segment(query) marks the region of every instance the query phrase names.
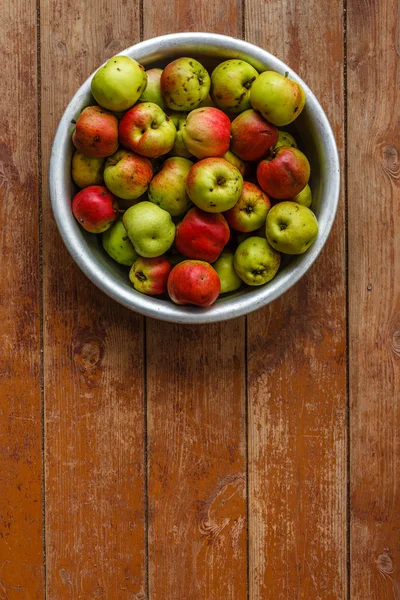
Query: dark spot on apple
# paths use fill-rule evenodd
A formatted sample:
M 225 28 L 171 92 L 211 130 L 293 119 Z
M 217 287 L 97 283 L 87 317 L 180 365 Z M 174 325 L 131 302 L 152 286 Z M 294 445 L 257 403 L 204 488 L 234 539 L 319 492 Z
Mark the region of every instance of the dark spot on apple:
M 153 121 L 151 124 L 151 128 L 153 129 L 157 129 L 158 127 L 158 125 L 156 121 Z
M 121 70 L 118 66 L 117 69 L 118 71 L 122 71 Z
M 138 86 L 137 91 L 138 93 L 141 89 L 141 86 Z
M 139 271 L 135 273 L 135 277 L 142 282 L 147 280 L 145 279 L 147 279 L 145 275 L 142 271 Z
M 281 231 L 288 229 L 287 228 L 287 223 L 285 223 L 282 221 L 281 221 L 277 224 L 279 224 L 279 227 Z
M 101 137 L 99 136 L 95 136 L 94 138 L 94 142 L 99 142 L 101 141 Z
M 170 121 L 170 117 L 167 115 L 166 114 L 165 119 L 166 121 Z
M 144 134 L 146 130 L 144 128 L 143 130 L 142 128 L 141 133 Z
M 296 113 L 299 107 L 297 106 L 296 108 L 295 106 L 294 113 Z
M 217 185 L 224 185 L 226 183 L 226 179 L 224 177 L 220 176 L 217 179 Z
M 73 124 L 76 124 L 76 120 L 72 119 L 74 120 L 71 120 L 72 125 Z
M 105 197 L 107 194 L 104 190 L 101 194 L 102 197 Z
M 122 241 L 126 241 L 128 238 L 128 236 L 123 236 L 122 239 Z
M 114 60 L 114 64 L 115 63 L 118 61 Z
M 84 219 L 82 218 L 80 218 L 80 222 L 83 223 L 84 221 Z

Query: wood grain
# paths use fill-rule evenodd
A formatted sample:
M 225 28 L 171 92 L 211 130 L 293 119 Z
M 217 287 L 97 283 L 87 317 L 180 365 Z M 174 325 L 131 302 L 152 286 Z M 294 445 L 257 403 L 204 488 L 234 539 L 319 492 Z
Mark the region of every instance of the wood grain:
M 304 279 L 280 300 L 248 318 L 249 472 L 249 521 L 250 599 L 255 600 L 308 599 L 341 600 L 346 597 L 346 348 L 345 240 L 344 209 L 342 201 L 333 232 L 321 257 Z M 339 149 L 343 150 L 344 101 L 343 96 L 343 56 L 342 5 L 328 0 L 313 0 L 306 2 L 246 0 L 246 39 L 265 48 L 285 61 L 308 83 L 322 103 L 333 126 Z
M 353 226 L 349 228 L 350 369 L 351 415 L 351 597 L 355 600 L 400 598 L 400 279 L 400 112 L 398 92 L 400 77 L 400 4 L 395 0 L 389 0 L 373 3 L 350 0 L 348 4 L 348 27 L 349 219 Z
M 126 598 L 138 600 L 145 597 L 145 547 L 143 347 L 142 319 L 113 302 L 96 289 L 80 272 L 64 248 L 52 218 L 47 191 L 45 186 L 44 226 L 45 373 L 47 597 L 52 600 L 64 598 Z M 106 0 L 81 2 L 74 0 L 64 3 L 41 0 L 42 103 L 43 177 L 45 182 L 52 138 L 58 121 L 71 95 L 97 66 L 115 53 L 139 40 L 140 23 L 138 3 L 121 0 L 111 5 Z
M 243 600 L 247 597 L 245 404 L 244 319 L 225 324 L 205 326 L 178 326 L 147 320 L 147 355 L 149 494 L 149 596 L 152 600 L 208 600 L 212 599 Z M 217 31 L 241 37 L 241 2 L 231 2 L 224 5 L 210 1 L 190 4 L 177 0 L 169 3 L 144 4 L 144 37 L 185 30 Z
M 0 598 L 36 600 L 43 597 L 42 477 L 41 435 L 40 330 L 40 291 L 38 223 L 38 164 L 36 70 L 36 8 L 27 0 L 16 0 L 1 7 L 0 52 L 2 59 L 2 89 L 0 97 L 0 356 Z

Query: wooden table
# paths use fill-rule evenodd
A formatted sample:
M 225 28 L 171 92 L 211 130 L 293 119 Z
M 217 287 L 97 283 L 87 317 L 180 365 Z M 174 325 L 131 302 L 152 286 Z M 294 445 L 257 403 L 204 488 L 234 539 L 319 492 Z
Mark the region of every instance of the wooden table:
M 215 1 L 146 0 L 2 0 L 0 34 L 2 65 L 0 107 L 0 599 L 255 600 L 341 600 L 400 599 L 400 208 L 400 102 L 400 14 L 397 0 L 239 0 Z M 56 125 L 72 93 L 101 62 L 143 38 L 184 30 L 213 31 L 247 39 L 281 57 L 309 83 L 324 107 L 333 126 L 341 155 L 343 183 L 339 214 L 325 250 L 309 274 L 282 299 L 248 317 L 210 326 L 176 326 L 142 318 L 109 300 L 84 277 L 65 250 L 51 215 L 47 179 L 49 153 Z

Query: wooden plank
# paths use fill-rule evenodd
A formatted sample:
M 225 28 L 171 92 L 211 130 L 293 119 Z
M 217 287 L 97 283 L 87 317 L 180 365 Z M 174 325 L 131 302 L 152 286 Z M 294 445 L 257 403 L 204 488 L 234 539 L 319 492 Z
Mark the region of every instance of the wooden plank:
M 145 598 L 145 539 L 143 367 L 143 336 L 142 319 L 108 299 L 83 276 L 64 248 L 51 216 L 47 190 L 45 185 L 44 234 L 43 252 L 44 256 L 46 432 L 46 512 L 47 598 Z M 105 0 L 72 1 L 64 3 L 41 0 L 42 98 L 43 180 L 45 181 L 53 133 L 64 108 L 72 94 L 93 70 L 107 58 L 139 40 L 140 19 L 138 2 L 115 1 L 112 6 Z
M 348 115 L 349 195 L 349 219 L 354 226 L 349 228 L 350 360 L 351 434 L 351 596 L 354 600 L 400 598 L 400 279 L 400 143 L 400 109 L 398 95 L 400 67 L 400 15 L 398 1 L 388 0 L 372 3 L 349 0 L 348 5 Z
M 41 431 L 40 338 L 40 299 L 38 209 L 37 94 L 37 60 L 36 9 L 29 0 L 18 0 L 1 4 L 0 53 L 3 58 L 2 91 L 0 100 L 0 375 L 0 598 L 29 598 L 33 600 L 43 598 L 42 480 Z
M 204 326 L 178 326 L 147 320 L 148 451 L 149 463 L 149 596 L 152 600 L 212 599 L 243 600 L 247 597 L 245 409 L 244 350 L 244 318 L 227 324 Z M 170 3 L 144 4 L 144 38 L 174 31 L 219 31 L 240 37 L 242 15 L 239 1 L 222 4 L 209 1 L 189 5 L 181 0 Z
M 255 600 L 306 599 L 337 600 L 346 598 L 346 417 L 345 337 L 346 315 L 345 288 L 345 240 L 344 207 L 342 202 L 333 232 L 321 257 L 308 275 L 282 299 L 248 319 L 249 379 L 249 522 L 250 599 Z M 288 0 L 260 2 L 248 0 L 246 4 L 246 39 L 260 45 L 284 60 L 303 77 L 320 99 L 334 128 L 339 148 L 343 152 L 343 127 L 344 117 L 342 4 L 328 0 L 311 0 L 305 4 Z

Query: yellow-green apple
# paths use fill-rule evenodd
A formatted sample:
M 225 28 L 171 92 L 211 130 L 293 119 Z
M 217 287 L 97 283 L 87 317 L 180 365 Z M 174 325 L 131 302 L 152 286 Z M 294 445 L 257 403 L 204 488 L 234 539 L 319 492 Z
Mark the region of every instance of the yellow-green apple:
M 188 112 L 179 112 L 171 111 L 169 115 L 176 128 L 176 135 L 173 147 L 172 148 L 169 153 L 170 156 L 178 156 L 190 159 L 192 155 L 185 146 L 182 136 L 183 129 L 186 122 Z
M 274 147 L 278 139 L 278 132 L 277 128 L 266 121 L 259 113 L 252 109 L 249 109 L 237 116 L 233 121 L 231 125 L 231 133 L 232 137 L 230 150 L 240 158 L 246 161 L 257 161 L 263 158 L 268 152 L 270 148 Z
M 124 56 L 114 56 L 103 66 L 95 73 L 91 83 L 91 91 L 96 101 L 103 107 L 109 110 L 118 112 L 126 110 L 133 106 L 139 98 L 146 87 L 147 79 L 144 67 L 130 57 Z
M 91 157 L 86 156 L 76 149 L 74 152 L 72 159 L 72 178 L 74 182 L 78 187 L 83 188 L 93 185 L 100 185 L 104 183 L 103 177 L 103 173 L 105 161 L 105 158 Z
M 118 202 L 114 195 L 104 186 L 90 186 L 85 188 L 75 195 L 72 202 L 72 211 L 76 219 L 85 230 L 92 233 L 101 233 L 107 230 L 116 220 L 118 216 Z
M 235 291 L 242 285 L 242 281 L 237 274 L 233 266 L 234 254 L 228 250 L 224 250 L 213 265 L 213 267 L 219 276 L 221 284 L 221 287 L 220 294 Z
M 145 89 L 142 93 L 138 101 L 139 103 L 146 102 L 151 102 L 157 104 L 164 112 L 167 108 L 164 102 L 161 92 L 161 85 L 160 81 L 162 72 L 162 69 L 157 68 L 153 68 L 146 71 L 147 81 L 147 85 Z
M 278 127 L 285 126 L 294 121 L 300 114 L 304 107 L 306 98 L 303 88 L 296 82 L 274 71 L 265 71 L 256 79 L 251 88 L 250 100 L 253 108 L 261 113 L 264 118 Z
M 275 150 L 277 150 L 281 147 L 289 147 L 298 148 L 298 145 L 293 135 L 288 132 L 282 130 L 278 130 L 278 139 L 275 145 Z
M 121 149 L 107 159 L 104 170 L 104 180 L 106 185 L 111 192 L 122 199 L 129 200 L 133 200 L 139 198 L 147 189 L 150 183 L 153 173 L 152 165 L 149 159 L 124 149 Z
M 246 172 L 247 166 L 243 160 L 242 160 L 237 156 L 230 150 L 228 150 L 222 157 L 236 167 L 240 172 L 243 177 L 244 177 Z
M 143 201 L 127 209 L 123 216 L 123 223 L 136 252 L 141 256 L 150 258 L 160 256 L 166 252 L 171 246 L 174 240 L 175 234 L 175 226 L 169 213 L 151 202 L 147 201 Z
M 167 281 L 172 267 L 168 259 L 163 256 L 148 258 L 140 257 L 134 262 L 130 270 L 129 277 L 131 282 L 136 290 L 150 296 L 162 294 L 167 291 Z
M 211 96 L 217 107 L 225 111 L 233 113 L 239 113 L 251 107 L 250 100 L 250 90 L 254 82 L 257 78 L 259 74 L 255 68 L 247 62 L 240 59 L 229 59 L 219 64 L 214 70 L 211 75 Z
M 218 257 L 230 238 L 230 230 L 226 219 L 220 214 L 216 214 L 208 213 L 197 208 L 191 208 L 176 228 L 175 246 L 178 252 L 188 258 L 197 259 L 213 263 Z
M 207 98 L 210 88 L 210 77 L 203 65 L 193 58 L 181 57 L 171 62 L 165 67 L 161 76 L 161 89 L 164 101 L 170 109 L 178 111 L 189 111 L 197 107 Z
M 260 186 L 268 195 L 276 199 L 286 199 L 296 195 L 307 185 L 310 175 L 310 165 L 306 156 L 299 150 L 295 148 L 282 147 L 265 159 L 260 162 L 257 168 L 257 179 Z
M 125 113 L 119 124 L 119 138 L 122 145 L 144 156 L 154 158 L 158 157 L 169 152 L 172 148 L 174 144 L 176 133 L 175 126 L 173 122 L 156 103 L 149 102 L 145 102 L 136 105 Z
M 230 142 L 230 132 L 231 124 L 229 119 L 226 114 L 217 108 L 209 107 L 205 107 L 196 109 L 190 112 L 183 127 L 182 136 L 185 145 L 189 152 L 198 158 L 221 156 L 228 151 Z
M 243 282 L 251 286 L 257 286 L 265 284 L 275 276 L 279 268 L 281 259 L 280 255 L 268 242 L 265 238 L 253 236 L 248 238 L 241 243 L 236 250 L 234 257 L 234 267 L 236 272 Z
M 109 255 L 113 259 L 120 264 L 127 266 L 130 266 L 134 263 L 138 256 L 134 249 L 132 244 L 130 241 L 126 230 L 121 219 L 118 219 L 111 227 L 102 234 L 102 244 L 104 249 Z
M 221 283 L 218 275 L 211 265 L 207 262 L 198 260 L 186 260 L 176 265 L 170 272 L 167 286 L 169 295 L 173 302 L 180 305 L 191 304 L 204 307 L 209 306 L 214 303 L 220 293 Z
M 162 166 L 160 171 L 154 176 L 150 184 L 148 192 L 149 200 L 168 212 L 173 216 L 179 216 L 185 213 L 192 204 L 186 191 L 186 180 L 191 167 L 193 166 L 193 162 L 185 158 L 179 157 L 171 157 L 166 160 Z
M 99 106 L 91 106 L 84 109 L 79 116 L 76 125 L 72 138 L 74 146 L 83 154 L 89 157 L 105 157 L 114 153 L 118 147 L 118 120 L 115 115 Z
M 309 185 L 307 184 L 299 193 L 291 198 L 289 199 L 308 208 L 310 208 L 310 207 L 312 203 L 312 195 L 311 190 Z
M 271 246 L 280 252 L 292 255 L 302 254 L 308 249 L 315 240 L 318 234 L 318 222 L 313 212 L 307 207 L 291 201 L 285 201 L 279 203 L 272 207 L 267 216 L 266 225 L 266 235 Z
M 218 213 L 228 210 L 234 206 L 240 197 L 243 186 L 243 178 L 239 170 L 225 159 L 221 158 L 206 158 L 194 164 L 191 168 L 188 175 L 186 183 L 186 189 L 190 199 L 197 207 L 207 212 Z
M 224 215 L 230 226 L 234 229 L 241 232 L 248 232 L 255 231 L 265 223 L 266 217 L 271 205 L 269 198 L 259 187 L 252 183 L 244 181 L 242 193 L 238 201 L 231 209 L 224 213 Z

